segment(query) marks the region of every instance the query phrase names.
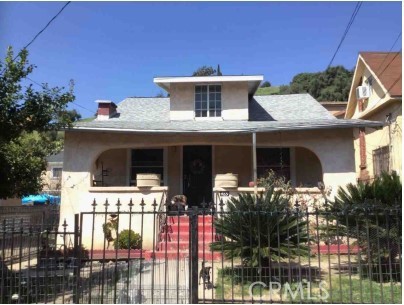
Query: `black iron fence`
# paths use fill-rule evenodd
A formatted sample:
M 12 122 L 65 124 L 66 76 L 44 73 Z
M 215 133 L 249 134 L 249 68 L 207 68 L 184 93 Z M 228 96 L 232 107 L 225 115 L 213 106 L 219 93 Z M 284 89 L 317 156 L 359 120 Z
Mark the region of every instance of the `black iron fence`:
M 76 215 L 74 223 L 49 230 L 15 223 L 13 227 L 3 223 L 0 227 L 0 251 L 1 259 L 0 302 L 5 303 L 246 303 L 258 302 L 301 303 L 401 303 L 402 238 L 401 206 L 361 205 L 336 208 L 331 204 L 321 207 L 300 206 L 299 201 L 293 205 L 286 204 L 281 198 L 267 200 L 245 195 L 238 200 L 218 203 L 215 210 L 210 203 L 185 210 L 162 208 L 156 203 L 138 202 L 92 204 L 94 210 Z

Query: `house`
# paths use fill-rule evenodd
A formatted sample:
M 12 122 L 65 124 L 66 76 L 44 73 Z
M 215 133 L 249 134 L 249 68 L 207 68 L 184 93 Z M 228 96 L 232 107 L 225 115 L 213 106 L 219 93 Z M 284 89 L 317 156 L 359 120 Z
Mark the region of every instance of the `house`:
M 43 187 L 42 192 L 47 193 L 51 195 L 60 195 L 61 182 L 61 178 L 63 166 L 63 151 L 55 155 L 48 156 L 46 159 L 47 161 L 47 166 L 46 171 L 42 174 Z M 0 206 L 22 206 L 22 198 L 8 198 L 6 199 L 0 199 Z
M 369 180 L 379 175 L 384 171 L 390 172 L 395 171 L 401 176 L 402 172 L 402 59 L 401 52 L 361 52 L 358 57 L 350 92 L 345 117 L 347 119 L 361 119 L 385 122 L 384 128 L 365 127 L 355 130 L 355 166 L 358 180 Z
M 57 154 L 53 155 L 47 157 L 47 166 L 46 171 L 43 176 L 43 182 L 44 186 L 43 191 L 48 192 L 55 192 L 60 191 L 61 185 L 62 174 L 63 166 L 63 151 L 62 151 Z
M 331 113 L 331 114 L 340 119 L 345 117 L 345 113 L 347 105 L 347 101 L 323 101 L 319 103 Z
M 353 129 L 382 125 L 378 122 L 372 122 L 355 119 L 337 119 L 308 94 L 253 96 L 263 79 L 262 75 L 236 76 L 170 77 L 156 77 L 153 82 L 170 94 L 170 98 L 127 98 L 117 105 L 112 101 L 98 100 L 98 118 L 90 122 L 77 122 L 72 129 L 65 131 L 61 216 L 72 227 L 74 213 L 90 211 L 116 210 L 115 204 L 118 198 L 127 211 L 127 203 L 132 199 L 134 212 L 143 208 L 151 210 L 153 201 L 157 203 L 157 210 L 162 209 L 166 199 L 177 194 L 186 194 L 190 206 L 227 198 L 240 192 L 257 192 L 256 187 L 249 187 L 250 183 L 271 169 L 289 179 L 294 186 L 318 192 L 318 181 L 331 188 L 333 195 L 339 186 L 356 180 L 353 139 Z M 140 222 L 146 224 L 144 244 L 150 247 L 152 242 L 152 228 L 156 226 L 153 216 L 149 214 L 131 223 L 136 232 L 141 232 Z M 161 176 L 160 186 L 148 187 L 139 187 L 136 180 L 139 173 L 155 173 Z M 229 187 L 215 185 L 215 176 L 228 173 L 238 174 L 237 186 Z M 91 220 L 84 215 L 82 232 L 92 231 Z M 102 247 L 102 230 L 95 230 L 93 242 Z M 140 205 L 142 198 L 146 206 Z M 97 206 L 91 205 L 95 199 Z M 107 198 L 109 205 L 104 205 Z

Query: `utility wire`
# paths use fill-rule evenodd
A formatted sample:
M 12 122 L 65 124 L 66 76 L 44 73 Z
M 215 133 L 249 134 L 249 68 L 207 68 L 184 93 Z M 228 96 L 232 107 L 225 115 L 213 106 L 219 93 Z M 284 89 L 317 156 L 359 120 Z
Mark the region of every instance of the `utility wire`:
M 330 62 L 327 67 L 327 69 L 330 67 L 334 60 L 337 54 L 351 27 L 362 5 L 362 1 L 358 1 L 353 12 L 349 21 L 344 32 L 337 48 Z
M 71 2 L 72 1 L 69 1 L 65 3 L 65 4 L 59 11 L 46 25 L 42 30 L 37 33 L 34 37 L 23 49 L 27 49 L 47 28 L 63 11 Z
M 71 103 L 85 110 L 86 110 L 91 113 L 94 114 L 95 112 L 94 110 L 90 110 L 90 109 L 83 106 L 73 101 Z M 43 89 L 45 89 L 47 88 L 38 82 L 28 77 L 25 77 L 29 80 L 35 84 L 39 86 Z
M 40 36 L 49 26 L 63 11 L 71 2 L 72 1 L 69 1 L 65 3 L 65 4 L 54 17 L 51 18 L 49 22 L 45 25 L 45 27 L 38 32 L 31 40 L 30 42 L 26 44 L 23 48 L 23 50 L 26 49 Z M 19 53 L 12 59 L 12 63 L 13 62 L 20 56 Z M 2 75 L 6 69 L 5 67 L 1 73 Z
M 388 52 L 389 53 L 391 52 L 399 39 L 401 37 L 402 33 L 401 31 L 396 39 Z M 388 57 L 388 55 L 386 55 L 384 59 L 377 69 L 376 70 L 375 72 L 376 74 L 377 75 L 379 71 Z

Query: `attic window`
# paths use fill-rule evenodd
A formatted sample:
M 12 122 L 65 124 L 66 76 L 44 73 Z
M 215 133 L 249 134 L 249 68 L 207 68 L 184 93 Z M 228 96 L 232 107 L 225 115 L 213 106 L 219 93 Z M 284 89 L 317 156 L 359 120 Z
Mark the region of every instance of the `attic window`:
M 196 85 L 195 88 L 195 117 L 221 117 L 221 85 Z

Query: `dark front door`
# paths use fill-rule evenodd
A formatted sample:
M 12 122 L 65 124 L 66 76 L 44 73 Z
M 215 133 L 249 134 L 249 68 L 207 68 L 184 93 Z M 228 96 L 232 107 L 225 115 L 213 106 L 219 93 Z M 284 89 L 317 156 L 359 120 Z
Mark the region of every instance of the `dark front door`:
M 204 201 L 207 203 L 212 200 L 212 150 L 211 146 L 183 146 L 183 191 L 188 200 L 188 205 L 191 206 L 199 205 Z

